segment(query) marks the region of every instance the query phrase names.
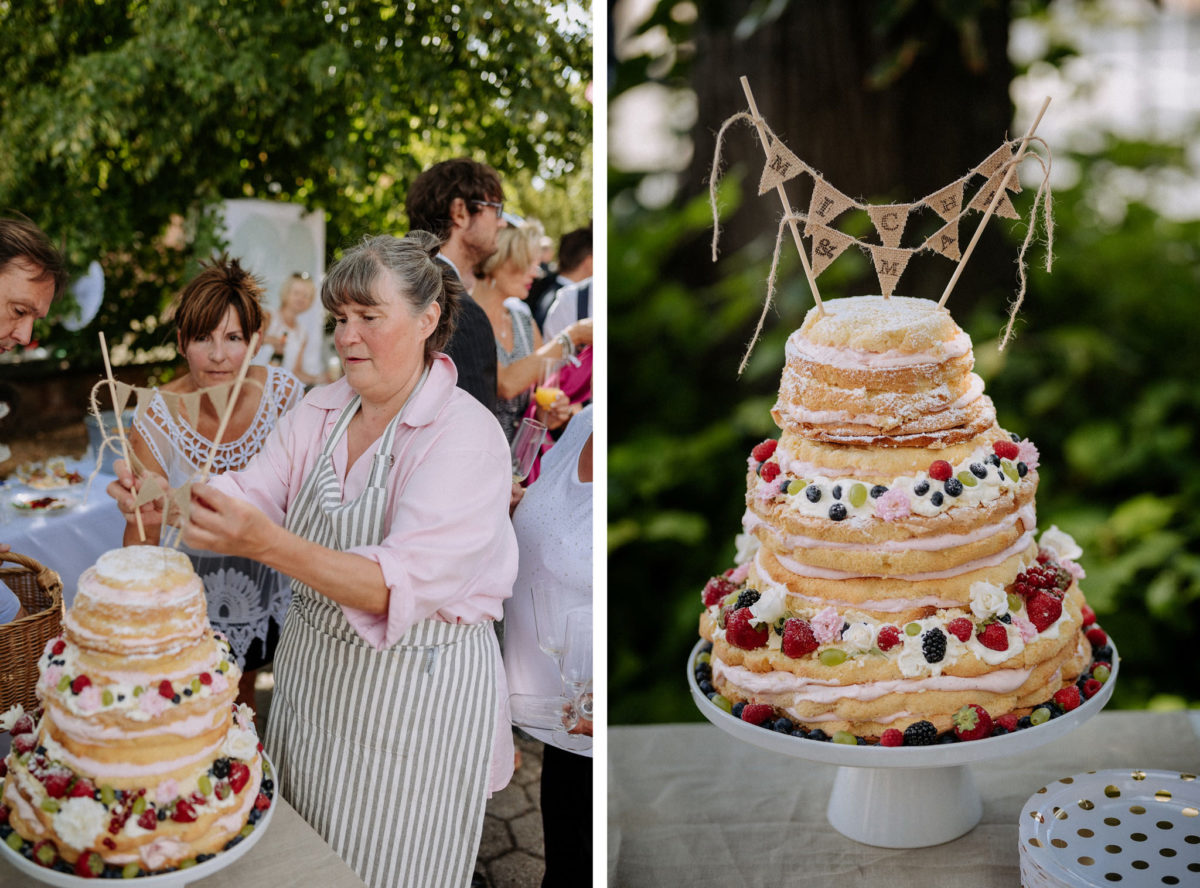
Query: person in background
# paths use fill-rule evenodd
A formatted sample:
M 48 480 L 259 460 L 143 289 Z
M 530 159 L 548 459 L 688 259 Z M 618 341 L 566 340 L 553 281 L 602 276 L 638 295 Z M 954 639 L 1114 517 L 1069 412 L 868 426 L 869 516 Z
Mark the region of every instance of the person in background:
M 564 359 L 591 340 L 591 325 L 581 324 L 564 331 L 562 337 L 545 344 L 524 300 L 536 275 L 537 227 L 510 227 L 500 231 L 497 240 L 497 250 L 475 269 L 477 281 L 474 298 L 486 313 L 494 335 L 498 392 L 495 413 L 510 443 L 529 405 L 531 387 L 539 382 L 543 358 Z M 550 428 L 562 427 L 569 416 L 569 400 L 562 395 L 547 408 L 538 407 L 536 417 Z
M 570 420 L 558 443 L 543 457 L 541 475 L 527 490 L 512 516 L 519 549 L 519 570 L 512 597 L 505 605 L 504 663 L 511 693 L 554 696 L 562 692 L 562 680 L 553 660 L 539 649 L 533 606 L 532 586 L 549 583 L 564 595 L 563 614 L 578 609 L 592 610 L 592 475 L 593 459 L 592 408 L 588 406 Z M 540 795 L 546 866 L 542 888 L 579 885 L 580 873 L 591 873 L 592 841 L 592 772 L 591 723 L 585 721 L 578 730 L 586 736 L 529 729 L 544 744 Z
M 26 218 L 0 218 L 0 352 L 6 352 L 18 346 L 27 346 L 31 343 L 34 320 L 46 317 L 52 302 L 64 292 L 68 280 L 65 259 L 39 228 Z
M 300 316 L 310 309 L 315 299 L 315 285 L 308 273 L 292 273 L 284 282 L 280 290 L 278 311 L 265 324 L 264 347 L 270 350 L 268 363 L 283 367 L 307 386 L 327 381 L 321 377 L 308 374 L 304 369 L 304 359 L 309 336 L 299 321 Z
M 31 344 L 34 321 L 46 316 L 53 301 L 61 295 L 67 284 L 68 276 L 64 257 L 37 226 L 25 217 L 19 218 L 0 218 L 0 353 Z M 0 583 L 0 623 L 12 622 L 26 614 L 16 594 Z M 0 552 L 10 552 L 9 544 L 0 543 Z
M 458 371 L 458 387 L 465 389 L 490 411 L 495 412 L 497 395 L 495 349 L 491 326 L 484 311 L 469 295 L 475 284 L 474 269 L 496 250 L 497 235 L 506 225 L 503 215 L 503 188 L 498 174 L 490 167 L 466 157 L 441 162 L 422 172 L 413 182 L 406 197 L 406 208 L 411 229 L 434 233 L 443 243 L 437 257 L 455 272 L 466 291 L 460 302 L 459 317 L 445 349 Z
M 448 265 L 437 260 L 440 238 L 415 230 L 402 239 L 379 235 L 346 252 L 323 280 L 321 300 L 335 320 L 333 339 L 346 373 L 337 382 L 314 389 L 279 424 L 247 468 L 192 487 L 192 513 L 183 538 L 189 545 L 261 561 L 293 575 L 293 597 L 274 663 L 275 687 L 264 744 L 278 768 L 280 793 L 371 888 L 465 888 L 471 881 L 489 793 L 505 787 L 513 772 L 512 733 L 506 710 L 507 686 L 492 623 L 501 617 L 517 571 L 517 547 L 508 513 L 512 461 L 495 418 L 456 384 L 455 365 L 441 352 L 453 327 L 463 286 Z M 137 485 L 122 462 L 109 490 L 131 520 Z
M 185 396 L 235 381 L 253 334 L 262 330 L 261 285 L 234 259 L 223 257 L 205 266 L 179 295 L 173 310 L 178 350 L 187 363 L 187 372 L 160 387 L 144 415 L 135 419 L 129 437 L 133 454 L 144 469 L 164 477 L 175 488 L 194 477 L 208 461 L 222 413 L 209 395 L 198 399 L 199 417 L 171 411 L 163 393 Z M 256 670 L 270 663 L 291 595 L 289 577 L 251 559 L 184 547 L 205 586 L 210 621 L 228 637 L 243 673 L 237 699 L 253 707 Z M 279 418 L 298 403 L 304 392 L 298 379 L 281 367 L 251 366 L 210 468 L 216 474 L 245 467 L 263 445 Z M 158 545 L 163 528 L 160 523 L 147 523 L 145 543 Z M 136 525 L 124 527 L 123 545 L 143 543 Z
M 560 240 L 557 273 L 539 280 L 530 292 L 529 303 L 535 320 L 540 328 L 545 330 L 546 317 L 560 289 L 580 282 L 591 277 L 593 273 L 593 234 L 590 226 L 570 231 Z

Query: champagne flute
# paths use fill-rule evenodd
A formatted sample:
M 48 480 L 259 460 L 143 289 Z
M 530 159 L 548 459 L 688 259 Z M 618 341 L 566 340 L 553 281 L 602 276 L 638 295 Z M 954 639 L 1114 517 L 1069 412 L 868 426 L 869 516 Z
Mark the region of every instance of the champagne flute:
M 514 436 L 511 451 L 513 483 L 521 483 L 527 478 L 538 455 L 547 432 L 546 426 L 539 421 L 530 417 L 524 417 Z
M 559 372 L 562 366 L 562 362 L 552 358 L 541 358 L 541 371 L 534 395 L 537 404 L 544 410 L 548 409 L 558 398 L 563 393 L 559 383 Z
M 568 613 L 566 620 L 560 671 L 565 691 L 573 700 L 583 695 L 592 681 L 593 625 L 591 609 L 579 608 Z
M 554 661 L 556 668 L 561 672 L 565 638 L 566 623 L 563 611 L 563 590 L 557 585 L 543 582 L 533 585 L 532 590 L 535 624 L 539 648 Z

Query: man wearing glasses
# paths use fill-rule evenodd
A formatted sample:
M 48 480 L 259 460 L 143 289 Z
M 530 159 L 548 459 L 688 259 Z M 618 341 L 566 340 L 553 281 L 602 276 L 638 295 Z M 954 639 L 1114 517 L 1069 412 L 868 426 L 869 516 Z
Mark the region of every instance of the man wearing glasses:
M 411 185 L 406 198 L 406 209 L 411 230 L 426 230 L 443 240 L 439 258 L 453 268 L 469 293 L 475 284 L 474 268 L 496 251 L 497 234 L 506 224 L 503 217 L 503 188 L 497 172 L 485 164 L 466 158 L 457 158 L 439 163 L 421 173 Z M 446 351 L 458 369 L 458 386 L 468 392 L 494 413 L 497 395 L 497 356 L 493 330 L 484 310 L 468 295 L 461 300 L 461 311 Z

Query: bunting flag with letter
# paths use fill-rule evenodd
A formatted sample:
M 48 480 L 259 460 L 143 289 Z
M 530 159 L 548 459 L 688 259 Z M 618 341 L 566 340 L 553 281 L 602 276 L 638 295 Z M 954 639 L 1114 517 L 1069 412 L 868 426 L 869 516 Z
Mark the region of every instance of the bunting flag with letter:
M 961 179 L 947 186 L 925 199 L 924 203 L 932 209 L 944 220 L 948 221 L 956 219 L 961 213 L 962 207 L 964 184 Z
M 894 292 L 896 285 L 906 266 L 910 257 L 916 251 L 871 245 L 870 251 L 883 296 L 888 297 Z
M 884 245 L 890 247 L 899 247 L 907 221 L 908 215 L 915 205 L 909 204 L 895 204 L 889 205 L 869 206 L 867 211 Z
M 961 255 L 958 240 L 958 220 L 954 219 L 942 227 L 923 244 L 921 249 L 930 249 L 953 261 L 958 261 Z
M 814 275 L 818 275 L 831 263 L 849 246 L 855 242 L 853 238 L 835 229 L 822 225 L 816 225 L 812 238 L 812 268 Z
M 815 226 L 820 225 L 830 226 L 837 217 L 850 208 L 856 206 L 855 202 L 827 183 L 823 178 L 815 178 L 808 216 L 805 229 L 805 234 L 811 236 Z
M 762 195 L 800 174 L 804 169 L 804 164 L 781 140 L 775 139 L 771 144 L 768 158 L 763 170 L 760 180 L 758 194 Z

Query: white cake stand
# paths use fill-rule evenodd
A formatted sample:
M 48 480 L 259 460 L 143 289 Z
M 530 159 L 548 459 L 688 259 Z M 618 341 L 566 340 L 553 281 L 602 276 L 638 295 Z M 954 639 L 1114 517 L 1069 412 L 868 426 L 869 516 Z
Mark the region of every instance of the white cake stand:
M 1117 676 L 1119 659 L 1114 645 L 1110 677 L 1096 694 L 1074 710 L 1042 724 L 1001 736 L 975 741 L 919 747 L 850 746 L 795 737 L 742 721 L 713 705 L 699 688 L 694 675 L 695 660 L 704 642 L 699 641 L 688 659 L 688 680 L 695 703 L 707 720 L 736 738 L 776 753 L 838 766 L 827 809 L 827 817 L 832 826 L 847 837 L 869 845 L 891 848 L 923 847 L 945 843 L 970 831 L 982 816 L 982 801 L 967 764 L 1014 755 L 1064 736 L 1098 713 L 1109 699 Z
M 157 888 L 181 888 L 214 874 L 235 862 L 245 854 L 260 840 L 273 816 L 279 800 L 278 781 L 276 780 L 276 789 L 272 801 L 249 835 L 229 850 L 217 852 L 214 857 L 192 867 L 159 874 L 140 876 L 133 880 L 118 880 L 122 882 L 131 881 L 138 886 L 153 886 Z M 17 870 L 42 883 L 60 888 L 81 888 L 86 885 L 94 885 L 104 880 L 78 876 L 72 873 L 65 873 L 44 867 L 27 859 L 4 843 L 0 841 L 0 853 Z M 275 779 L 275 768 L 263 751 L 261 756 L 269 767 L 270 779 Z M 268 769 L 264 767 L 264 776 L 268 775 Z

